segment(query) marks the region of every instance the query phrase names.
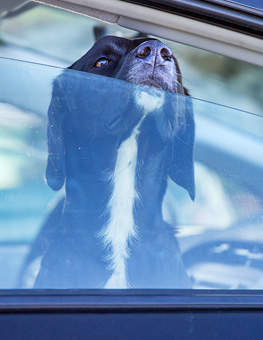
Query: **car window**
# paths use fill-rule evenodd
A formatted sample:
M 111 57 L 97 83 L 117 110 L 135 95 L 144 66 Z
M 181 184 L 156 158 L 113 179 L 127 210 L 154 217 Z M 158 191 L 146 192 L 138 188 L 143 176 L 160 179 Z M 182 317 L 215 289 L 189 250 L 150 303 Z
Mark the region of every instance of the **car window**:
M 166 104 L 177 103 L 180 110 L 193 106 L 196 133 L 194 149 L 196 198 L 193 202 L 183 187 L 169 178 L 162 210 L 163 219 L 169 223 L 179 242 L 183 262 L 191 281 L 191 286 L 196 289 L 262 289 L 262 246 L 263 198 L 262 174 L 263 162 L 263 130 L 262 109 L 263 99 L 262 68 L 243 62 L 167 40 L 161 39 L 174 53 L 180 64 L 184 85 L 189 89 L 190 97 L 165 92 Z M 64 71 L 56 66 L 67 67 L 87 51 L 97 39 L 105 35 L 112 35 L 129 38 L 136 38 L 145 34 L 45 6 L 38 6 L 31 10 L 1 22 L 0 61 L 1 76 L 0 81 L 0 201 L 0 288 L 33 288 L 41 263 L 41 259 L 56 232 L 55 228 L 48 229 L 51 217 L 53 225 L 58 225 L 65 195 L 64 187 L 57 192 L 51 189 L 45 179 L 48 155 L 48 146 L 47 130 L 50 125 L 47 114 L 49 108 L 54 80 L 63 73 L 68 87 L 79 81 L 88 101 L 86 124 L 92 111 L 105 118 L 132 100 L 134 92 L 151 94 L 151 90 L 114 79 L 84 74 L 71 70 Z M 97 149 L 98 153 L 104 152 L 104 158 L 108 160 L 107 148 L 101 144 Z M 83 140 L 77 152 L 93 145 Z M 78 107 L 81 103 L 72 101 L 72 112 L 79 112 Z M 143 288 L 152 288 L 150 280 L 143 284 Z M 127 112 L 133 112 L 136 106 L 133 102 Z M 57 287 L 65 288 L 62 277 Z M 94 270 L 93 277 L 99 277 L 99 270 Z M 54 110 L 62 104 L 58 102 L 54 104 Z M 32 62 L 21 62 L 13 59 L 27 60 Z M 36 63 L 48 64 L 56 67 L 40 65 Z M 79 136 L 70 132 L 73 139 Z M 87 178 L 92 179 L 92 170 Z M 78 124 L 77 115 L 74 121 Z M 160 288 L 171 288 L 165 285 Z
M 41 234 L 46 222 L 61 203 L 64 196 L 64 188 L 57 192 L 51 189 L 45 179 L 45 175 L 48 156 L 47 148 L 48 142 L 47 133 L 48 125 L 53 127 L 47 116 L 54 80 L 62 74 L 64 78 L 62 88 L 70 87 L 73 94 L 77 87 L 86 96 L 75 98 L 63 98 L 63 103 L 74 113 L 71 126 L 67 125 L 67 140 L 73 139 L 77 141 L 73 154 L 80 153 L 86 167 L 85 152 L 90 152 L 93 146 L 97 155 L 102 155 L 106 160 L 111 159 L 102 137 L 106 122 L 119 109 L 132 113 L 137 104 L 132 101 L 134 94 L 153 95 L 150 88 L 132 84 L 119 80 L 71 70 L 64 71 L 59 68 L 1 58 L 0 63 L 1 72 L 0 117 L 1 140 L 0 147 L 0 255 L 0 288 L 33 287 L 36 274 L 41 264 L 41 258 L 47 250 L 50 241 L 57 232 L 56 227 Z M 263 207 L 263 137 L 263 117 L 256 114 L 173 93 L 165 92 L 167 106 L 176 104 L 178 112 L 192 105 L 196 129 L 194 153 L 196 186 L 196 196 L 193 202 L 183 187 L 170 178 L 162 210 L 163 217 L 171 226 L 179 240 L 183 260 L 191 280 L 193 288 L 262 289 L 263 281 L 262 275 L 263 259 L 262 253 Z M 91 168 L 86 175 L 85 181 L 92 181 L 97 168 Z M 36 250 L 34 243 L 39 234 L 43 238 Z M 52 103 L 54 111 L 61 104 L 59 100 Z M 82 140 L 81 133 L 84 129 L 88 135 Z M 151 282 L 144 283 L 143 289 L 151 287 Z M 115 119 L 106 129 L 113 129 Z M 79 206 L 79 216 L 85 207 Z M 100 275 L 99 271 L 94 270 L 93 276 Z M 62 276 L 60 288 L 64 287 Z M 114 139 L 114 132 L 108 134 Z M 74 164 L 70 163 L 73 172 Z M 158 115 L 153 119 L 159 120 Z

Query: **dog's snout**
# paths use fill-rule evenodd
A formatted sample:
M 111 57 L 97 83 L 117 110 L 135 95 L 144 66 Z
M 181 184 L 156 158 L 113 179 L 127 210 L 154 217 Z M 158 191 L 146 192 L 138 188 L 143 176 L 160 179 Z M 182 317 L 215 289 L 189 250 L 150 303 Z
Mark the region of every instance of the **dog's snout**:
M 164 44 L 158 41 L 152 40 L 154 41 L 148 41 L 142 44 L 137 48 L 136 53 L 136 57 L 142 59 L 144 59 L 146 63 L 151 64 L 155 63 L 160 64 L 164 63 L 166 61 L 170 61 L 172 58 L 172 53 L 170 49 Z

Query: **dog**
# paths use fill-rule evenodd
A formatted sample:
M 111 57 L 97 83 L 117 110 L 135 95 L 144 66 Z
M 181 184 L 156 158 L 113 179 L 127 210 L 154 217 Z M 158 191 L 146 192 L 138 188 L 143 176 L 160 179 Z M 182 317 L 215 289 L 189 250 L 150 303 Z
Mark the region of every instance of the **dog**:
M 169 47 L 158 40 L 146 38 L 129 40 L 125 38 L 106 36 L 96 42 L 92 48 L 54 81 L 52 97 L 48 113 L 48 159 L 46 173 L 46 182 L 55 192 L 65 186 L 65 197 L 49 216 L 36 241 L 26 264 L 38 262 L 38 271 L 33 283 L 35 288 L 190 288 L 190 282 L 182 262 L 175 229 L 164 221 L 162 215 L 162 205 L 168 178 L 187 190 L 193 200 L 195 195 L 193 156 L 195 127 L 192 106 L 188 91 L 183 85 L 181 72 L 177 61 Z

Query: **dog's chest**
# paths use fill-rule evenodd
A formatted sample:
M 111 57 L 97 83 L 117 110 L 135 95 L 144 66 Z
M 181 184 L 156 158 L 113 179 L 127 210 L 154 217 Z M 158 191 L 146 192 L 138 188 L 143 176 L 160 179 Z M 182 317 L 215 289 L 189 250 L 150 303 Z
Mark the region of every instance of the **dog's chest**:
M 138 137 L 140 133 L 140 127 L 147 114 L 161 107 L 163 103 L 163 96 L 150 96 L 147 92 L 143 92 L 136 95 L 137 104 L 144 112 L 141 119 L 133 130 L 129 138 L 122 142 L 118 150 L 117 155 L 115 168 L 110 177 L 112 188 L 112 194 L 107 206 L 109 214 L 109 220 L 107 224 L 103 229 L 101 234 L 103 238 L 104 244 L 110 251 L 107 260 L 109 264 L 109 269 L 113 271 L 111 276 L 104 286 L 106 288 L 128 288 L 129 285 L 127 275 L 126 261 L 129 257 L 129 250 L 128 245 L 131 240 L 136 241 L 136 234 L 137 228 L 135 224 L 134 211 L 134 204 L 139 198 L 136 183 L 136 169 L 138 158 Z

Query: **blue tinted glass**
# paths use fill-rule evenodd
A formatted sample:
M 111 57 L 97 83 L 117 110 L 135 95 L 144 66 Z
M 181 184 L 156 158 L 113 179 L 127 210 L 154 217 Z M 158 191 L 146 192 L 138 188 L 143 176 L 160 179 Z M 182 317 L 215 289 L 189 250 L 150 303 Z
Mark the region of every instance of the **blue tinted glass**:
M 249 113 L 180 95 L 91 74 L 5 59 L 0 59 L 0 104 L 0 288 L 190 288 L 262 289 L 263 195 L 263 118 Z

